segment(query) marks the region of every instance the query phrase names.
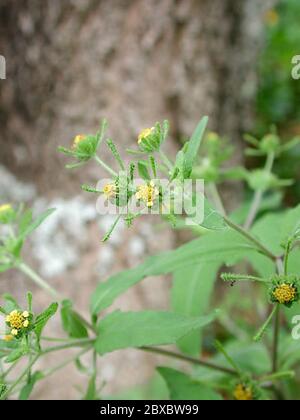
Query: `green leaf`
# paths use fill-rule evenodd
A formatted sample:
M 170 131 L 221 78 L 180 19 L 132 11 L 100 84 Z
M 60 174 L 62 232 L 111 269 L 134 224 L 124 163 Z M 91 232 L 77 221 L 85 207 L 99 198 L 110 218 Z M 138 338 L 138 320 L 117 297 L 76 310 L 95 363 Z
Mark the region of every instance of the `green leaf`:
M 227 343 L 224 347 L 226 351 L 235 362 L 241 372 L 250 372 L 256 376 L 260 376 L 271 370 L 271 363 L 268 351 L 262 342 L 256 343 L 252 341 L 234 340 Z M 204 382 L 216 382 L 224 379 L 226 384 L 228 382 L 228 374 L 212 370 L 205 367 L 195 367 L 195 377 Z M 218 353 L 208 361 L 230 368 L 232 367 L 226 358 L 222 353 Z
M 19 396 L 19 400 L 28 400 L 28 399 L 30 396 L 37 381 L 43 379 L 44 376 L 43 376 L 42 372 L 37 371 L 32 375 L 30 377 L 29 382 L 27 382 L 25 386 L 21 389 Z
M 20 347 L 12 351 L 5 360 L 5 363 L 12 363 L 16 361 L 22 357 L 23 356 L 27 354 L 28 350 L 28 348 L 23 346 Z
M 118 151 L 116 146 L 112 140 L 110 139 L 108 139 L 107 142 L 107 144 L 111 151 L 114 157 L 120 166 L 121 169 L 124 170 L 125 170 L 125 166 L 123 161 Z
M 46 325 L 51 317 L 56 313 L 58 308 L 58 304 L 56 303 L 52 303 L 48 308 L 36 317 L 34 327 L 34 331 L 39 341 L 43 330 Z
M 156 368 L 166 382 L 170 392 L 170 396 L 171 400 L 222 400 L 223 398 L 217 393 L 212 389 L 203 384 L 189 376 L 177 370 L 171 368 L 165 367 Z
M 21 234 L 29 227 L 32 222 L 33 217 L 31 209 L 27 209 L 22 215 L 19 225 L 19 233 Z
M 97 394 L 96 379 L 96 375 L 92 375 L 92 376 L 89 381 L 87 390 L 85 395 L 83 398 L 83 400 L 87 400 L 89 401 L 94 400 L 98 400 L 100 399 L 98 393 Z
M 136 312 L 123 312 L 117 311 L 108 315 L 99 323 L 98 336 L 95 346 L 97 352 L 103 354 L 124 348 L 135 347 L 164 345 L 176 343 L 182 337 L 192 331 L 205 326 L 215 319 L 216 313 L 204 317 L 190 318 L 167 312 L 156 312 L 152 311 Z
M 3 273 L 7 271 L 13 267 L 13 264 L 0 264 L 0 273 Z
M 32 222 L 24 228 L 20 235 L 18 239 L 23 240 L 28 236 L 35 230 L 52 214 L 57 210 L 55 209 L 48 209 L 40 215 Z
M 202 204 L 200 200 L 200 206 L 204 207 L 197 210 L 199 211 L 195 210 L 196 215 L 188 218 L 188 223 L 198 225 L 210 230 L 228 230 L 228 226 L 225 222 L 223 216 L 219 212 L 214 209 L 204 195 L 202 195 Z M 198 194 L 197 200 L 199 200 L 201 196 Z
M 193 134 L 189 142 L 188 143 L 185 154 L 184 167 L 184 179 L 189 178 L 192 172 L 193 166 L 197 157 L 198 153 L 204 133 L 208 122 L 208 117 L 203 117 L 200 121 Z
M 249 256 L 257 253 L 257 250 L 245 239 L 237 233 L 229 229 L 230 230 L 219 232 L 210 232 L 204 236 L 180 247 L 173 251 L 163 253 L 159 255 L 147 258 L 144 263 L 133 269 L 124 271 L 118 274 L 113 276 L 104 283 L 100 283 L 91 298 L 91 310 L 93 315 L 97 314 L 102 310 L 110 306 L 114 299 L 146 277 L 170 273 L 175 272 L 179 269 L 201 263 L 224 263 L 231 265 Z
M 173 280 L 172 292 L 172 309 L 177 313 L 187 316 L 199 316 L 205 313 L 209 307 L 210 299 L 212 294 L 217 272 L 219 267 L 219 263 L 202 263 L 181 269 L 175 272 Z M 194 331 L 179 341 L 178 346 L 182 352 L 195 356 L 199 356 L 201 349 L 201 331 Z
M 72 307 L 73 305 L 70 300 L 65 300 L 62 302 L 61 315 L 62 323 L 64 331 L 66 331 L 70 337 L 75 338 L 84 338 L 88 337 L 88 332 L 85 326 L 78 315 L 74 311 Z
M 149 181 L 151 178 L 148 169 L 148 162 L 146 161 L 140 160 L 138 163 L 138 168 L 139 176 L 145 180 Z

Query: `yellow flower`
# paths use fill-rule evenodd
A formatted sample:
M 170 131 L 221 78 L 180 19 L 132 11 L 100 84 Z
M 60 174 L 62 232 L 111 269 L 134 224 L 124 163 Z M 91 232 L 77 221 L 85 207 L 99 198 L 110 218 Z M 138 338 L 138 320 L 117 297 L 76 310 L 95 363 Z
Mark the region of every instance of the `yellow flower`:
M 235 399 L 238 400 L 253 400 L 253 396 L 251 388 L 246 386 L 242 384 L 238 384 L 235 389 L 233 394 Z
M 106 197 L 108 199 L 116 195 L 116 185 L 114 184 L 106 184 L 103 188 L 103 193 Z
M 136 196 L 137 200 L 141 200 L 145 202 L 147 206 L 147 207 L 151 207 L 154 205 L 154 201 L 159 194 L 159 192 L 155 185 L 153 181 L 152 180 L 149 184 L 145 184 L 140 186 L 139 185 L 137 189 Z
M 11 204 L 4 204 L 0 206 L 0 213 L 4 213 L 8 211 L 11 211 L 12 209 L 12 208 Z
M 207 141 L 212 142 L 218 140 L 220 138 L 218 134 L 215 132 L 212 131 L 208 133 L 206 137 Z
M 11 312 L 7 318 L 6 316 L 6 322 L 9 323 L 11 328 L 16 329 L 21 329 L 25 320 L 25 319 L 20 311 L 19 313 L 17 310 L 15 310 Z
M 28 318 L 29 316 L 29 312 L 28 311 L 24 311 L 22 314 L 22 315 L 24 318 Z
M 291 285 L 286 283 L 283 283 L 277 287 L 273 292 L 273 295 L 277 302 L 281 303 L 279 304 L 284 304 L 292 302 L 295 298 L 297 293 L 296 288 Z
M 26 328 L 29 326 L 29 321 L 27 320 L 26 319 L 23 323 L 23 327 Z
M 267 11 L 265 15 L 265 21 L 268 25 L 273 26 L 275 26 L 279 21 L 279 16 L 276 10 L 272 9 L 271 9 Z
M 152 128 L 146 128 L 142 130 L 138 137 L 138 144 L 141 144 L 142 143 L 144 139 L 148 139 L 146 138 L 153 133 L 155 129 L 155 127 L 150 127 Z
M 16 336 L 18 335 L 18 330 L 16 329 L 12 329 L 11 331 L 11 335 Z
M 14 339 L 13 335 L 9 334 L 10 335 L 5 335 L 3 338 L 4 341 L 9 342 Z
M 86 139 L 86 135 L 79 134 L 81 135 L 78 135 L 74 138 L 73 143 L 73 149 L 76 149 L 78 147 L 79 143 Z

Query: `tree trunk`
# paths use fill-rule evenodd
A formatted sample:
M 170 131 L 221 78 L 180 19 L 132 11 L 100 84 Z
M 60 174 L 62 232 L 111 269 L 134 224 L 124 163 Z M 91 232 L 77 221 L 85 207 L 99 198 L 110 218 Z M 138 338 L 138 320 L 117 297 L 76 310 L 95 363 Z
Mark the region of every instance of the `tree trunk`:
M 0 50 L 7 60 L 7 81 L 1 81 L 1 162 L 20 174 L 38 179 L 40 187 L 53 189 L 59 183 L 51 175 L 55 171 L 62 183 L 68 178 L 56 153 L 57 144 L 68 144 L 77 132 L 96 130 L 100 117 L 107 116 L 111 125 L 111 135 L 120 143 L 127 145 L 135 140 L 138 130 L 163 118 L 170 118 L 173 139 L 178 140 L 190 134 L 200 117 L 205 114 L 211 117 L 210 128 L 231 136 L 237 148 L 236 159 L 240 159 L 240 134 L 251 125 L 253 99 L 256 87 L 255 64 L 261 38 L 262 14 L 268 2 L 231 0 L 117 0 L 110 1 L 84 0 L 63 1 L 57 0 L 2 0 L 0 7 Z
M 57 155 L 56 148 L 59 144 L 68 146 L 77 133 L 94 132 L 97 128 L 101 117 L 105 116 L 110 122 L 110 135 L 124 149 L 135 144 L 138 131 L 158 120 L 169 119 L 171 123 L 171 140 L 166 146 L 174 153 L 182 139 L 191 134 L 201 116 L 210 115 L 210 128 L 231 137 L 236 149 L 234 160 L 238 163 L 242 158 L 241 133 L 251 127 L 253 103 L 256 87 L 256 60 L 261 42 L 262 18 L 264 10 L 273 1 L 248 0 L 45 0 L 0 0 L 0 53 L 6 57 L 7 80 L 0 80 L 0 162 L 20 178 L 34 182 L 40 193 L 61 196 L 67 191 L 79 191 L 79 181 L 92 182 L 97 175 L 93 168 L 71 173 L 64 170 L 65 159 Z M 141 353 L 129 352 L 108 356 L 101 372 L 109 383 L 109 392 L 141 382 L 151 375 L 154 359 Z M 98 256 L 93 257 L 100 245 L 97 230 L 94 249 L 90 243 L 80 261 L 80 271 L 67 273 L 64 282 L 67 294 L 72 296 L 80 307 L 86 307 L 89 294 L 98 280 L 91 269 Z M 164 307 L 167 294 L 165 281 L 159 284 L 141 286 L 123 306 L 127 309 L 153 308 Z M 74 398 L 71 389 L 73 374 L 69 371 L 70 386 L 58 386 L 56 381 L 41 386 L 34 396 L 42 398 Z M 156 251 L 169 247 L 171 239 L 155 236 Z M 127 255 L 118 251 L 114 257 L 122 267 L 132 263 Z M 123 248 L 129 248 L 129 236 L 124 236 L 126 243 Z

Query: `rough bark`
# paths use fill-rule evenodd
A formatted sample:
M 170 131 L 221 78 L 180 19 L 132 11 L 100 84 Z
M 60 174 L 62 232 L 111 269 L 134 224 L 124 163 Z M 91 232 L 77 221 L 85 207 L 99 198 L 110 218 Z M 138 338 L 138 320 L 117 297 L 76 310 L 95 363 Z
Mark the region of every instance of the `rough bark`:
M 0 50 L 7 60 L 7 80 L 1 83 L 1 162 L 29 177 L 38 174 L 40 186 L 52 188 L 57 186 L 57 180 L 50 176 L 55 171 L 62 183 L 67 177 L 56 154 L 55 146 L 60 143 L 68 143 L 77 132 L 95 130 L 101 116 L 105 115 L 110 120 L 112 136 L 122 144 L 134 141 L 140 128 L 164 117 L 171 118 L 173 139 L 179 140 L 190 133 L 202 114 L 211 116 L 211 128 L 230 135 L 237 146 L 237 159 L 240 158 L 239 136 L 251 123 L 251 107 L 256 86 L 255 63 L 261 37 L 261 15 L 269 2 L 229 0 L 116 0 L 111 1 L 85 0 L 62 1 L 58 0 L 26 0 L 22 2 L 15 0 L 2 0 L 0 8 Z

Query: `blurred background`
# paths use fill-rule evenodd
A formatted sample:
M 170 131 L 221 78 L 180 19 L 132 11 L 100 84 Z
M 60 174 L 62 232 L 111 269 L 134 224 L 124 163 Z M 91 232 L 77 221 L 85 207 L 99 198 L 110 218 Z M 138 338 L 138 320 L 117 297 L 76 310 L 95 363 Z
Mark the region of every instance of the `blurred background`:
M 201 116 L 210 116 L 209 129 L 229 137 L 235 149 L 233 163 L 238 164 L 243 162 L 243 133 L 248 132 L 262 137 L 274 123 L 284 139 L 300 133 L 299 108 L 300 82 L 291 78 L 292 56 L 300 54 L 300 4 L 298 0 L 79 0 L 0 0 L 0 54 L 6 58 L 6 80 L 0 82 L 0 201 L 23 202 L 34 207 L 38 211 L 47 207 L 57 207 L 57 212 L 32 238 L 26 250 L 28 260 L 47 280 L 67 296 L 71 296 L 82 313 L 88 314 L 89 297 L 98 282 L 106 280 L 112 273 L 135 265 L 148 255 L 172 248 L 183 239 L 179 233 L 173 233 L 164 225 L 153 226 L 153 220 L 141 219 L 129 230 L 120 225 L 109 242 L 103 245 L 99 240 L 111 224 L 111 217 L 97 217 L 94 200 L 79 189 L 82 183 L 95 184 L 104 174 L 93 164 L 74 172 L 64 170 L 65 159 L 57 153 L 57 145 L 69 146 L 77 133 L 95 133 L 103 116 L 109 120 L 109 133 L 122 151 L 135 144 L 138 133 L 158 120 L 170 119 L 171 129 L 168 152 L 172 157 L 183 140 L 190 135 Z M 101 360 L 101 378 L 105 383 L 102 393 L 117 395 L 134 386 L 147 383 L 158 358 L 133 351 L 114 352 Z M 145 308 L 167 309 L 169 297 L 169 280 L 156 278 L 143 283 L 117 301 L 114 307 L 129 310 Z M 32 397 L 40 399 L 54 398 L 65 399 L 78 398 L 79 392 L 73 385 L 84 387 L 86 379 L 72 367 L 68 368 L 38 385 Z M 0 275 L 0 291 L 13 293 L 22 302 L 28 289 L 34 292 L 36 310 L 42 309 L 50 300 L 16 272 Z M 277 169 L 284 178 L 300 177 L 299 166 L 300 148 L 284 158 Z M 222 193 L 229 207 L 234 208 L 241 197 L 242 189 L 228 185 Z M 285 202 L 291 205 L 299 201 L 300 191 L 299 182 L 287 191 Z M 60 319 L 56 316 L 47 335 L 61 335 Z M 251 159 L 245 163 L 250 167 L 258 162 Z M 110 162 L 112 156 L 104 154 L 104 158 Z M 45 363 L 49 364 L 54 360 L 49 357 Z

